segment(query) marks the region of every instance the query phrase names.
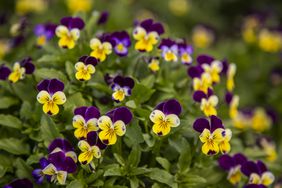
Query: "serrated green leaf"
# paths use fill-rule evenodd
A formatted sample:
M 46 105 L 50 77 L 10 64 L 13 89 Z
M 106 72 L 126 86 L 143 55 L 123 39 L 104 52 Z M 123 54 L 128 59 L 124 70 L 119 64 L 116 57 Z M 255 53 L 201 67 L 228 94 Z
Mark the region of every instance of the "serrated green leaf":
M 10 115 L 0 114 L 0 125 L 13 128 L 20 129 L 21 129 L 22 125 L 22 124 L 21 120 L 14 116 Z
M 151 168 L 149 173 L 145 175 L 151 179 L 159 182 L 162 183 L 166 184 L 171 187 L 177 187 L 177 185 L 174 181 L 174 176 L 172 175 L 168 172 L 164 170 L 156 168 Z
M 0 109 L 5 109 L 10 107 L 19 103 L 19 100 L 15 98 L 9 97 L 1 97 L 0 100 Z
M 29 154 L 30 149 L 28 144 L 24 143 L 22 142 L 24 141 L 14 138 L 3 138 L 5 139 L 0 139 L 0 149 L 2 149 L 8 152 L 16 155 Z
M 104 176 L 122 176 L 122 171 L 119 165 L 115 164 L 111 165 L 108 165 L 106 170 L 105 171 Z

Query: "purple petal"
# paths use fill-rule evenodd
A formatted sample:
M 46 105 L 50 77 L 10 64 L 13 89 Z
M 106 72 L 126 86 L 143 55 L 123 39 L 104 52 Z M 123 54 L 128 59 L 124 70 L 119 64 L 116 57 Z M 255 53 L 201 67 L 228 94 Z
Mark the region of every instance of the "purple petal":
M 249 185 L 245 185 L 244 188 L 267 188 L 267 187 L 261 184 L 247 184 Z
M 90 64 L 94 66 L 96 66 L 98 64 L 98 60 L 95 58 L 91 56 L 87 56 L 87 57 L 84 62 L 85 62 L 86 65 Z
M 85 106 L 81 106 L 83 107 L 79 107 L 74 110 L 74 115 L 80 115 L 85 118 L 85 113 L 87 109 L 87 107 Z
M 50 162 L 51 163 L 55 166 L 57 170 L 61 170 L 66 171 L 69 173 L 72 173 L 76 171 L 76 165 L 74 161 L 71 157 L 66 157 L 64 153 L 62 152 L 58 152 L 50 154 L 49 153 L 48 159 Z
M 256 173 L 259 174 L 259 170 L 257 164 L 252 161 L 248 161 L 244 163 L 241 167 L 241 172 L 247 176 L 249 177 L 252 173 Z
M 147 20 L 143 20 L 140 24 L 140 26 L 146 30 L 147 32 L 150 31 L 150 28 L 153 23 L 153 20 L 151 19 L 145 19 Z
M 31 181 L 25 178 L 23 179 L 17 179 L 12 182 L 9 184 L 3 187 L 6 188 L 33 188 L 33 185 Z
M 57 79 L 51 79 L 48 87 L 48 92 L 51 94 L 53 94 L 58 91 L 63 91 L 64 89 L 64 83 Z
M 49 165 L 49 161 L 44 157 L 42 157 L 39 161 L 40 165 L 42 169 Z
M 0 68 L 0 80 L 6 80 L 11 72 L 11 71 L 7 66 L 3 65 L 1 65 Z
M 224 59 L 222 62 L 222 71 L 220 71 L 224 74 L 226 74 L 229 66 L 229 64 L 227 60 L 228 59 Z
M 87 136 L 87 142 L 92 146 L 93 146 L 97 144 L 97 140 L 98 138 L 97 132 L 93 131 L 92 131 L 88 133 Z
M 208 88 L 208 92 L 207 97 L 208 97 L 212 96 L 214 92 L 213 91 L 211 88 Z
M 79 30 L 83 29 L 85 24 L 84 23 L 84 22 L 81 18 L 77 17 L 73 18 L 72 18 L 70 27 L 73 28 L 78 28 Z
M 97 25 L 101 25 L 106 23 L 108 19 L 109 15 L 108 11 L 103 11 L 100 15 L 99 19 L 97 21 Z
M 174 114 L 178 116 L 179 116 L 182 110 L 182 108 L 180 104 L 177 100 L 173 99 L 170 100 L 166 101 L 168 102 L 165 102 L 163 109 L 163 111 L 166 115 L 170 114 Z
M 199 55 L 197 58 L 197 62 L 201 65 L 202 64 L 211 64 L 211 62 L 215 60 L 214 59 L 213 57 L 208 55 L 202 54 L 203 55 Z
M 262 161 L 258 160 L 257 163 L 258 168 L 260 173 L 261 174 L 267 171 L 268 171 L 266 166 Z
M 207 98 L 207 95 L 202 91 L 195 91 L 193 94 L 193 100 L 197 102 L 202 102 L 200 101 L 204 98 Z
M 122 76 L 118 75 L 119 76 L 116 76 L 113 80 L 114 83 L 120 85 L 121 87 L 124 86 L 124 78 Z
M 130 110 L 128 108 L 124 107 L 118 107 L 120 108 L 116 108 L 113 115 L 113 122 L 115 122 L 119 120 L 123 121 L 125 125 L 126 124 L 130 123 L 130 122 L 132 119 L 132 114 Z
M 198 77 L 199 79 L 201 76 L 201 74 L 205 71 L 199 66 L 192 66 L 187 69 L 187 74 L 192 78 Z
M 233 96 L 234 95 L 230 92 L 226 92 L 225 96 L 225 100 L 228 105 L 231 103 Z
M 107 145 L 105 144 L 98 138 L 97 141 L 96 146 L 99 147 L 100 150 L 102 150 L 106 149 Z
M 76 163 L 74 161 L 71 157 L 67 157 L 65 158 L 64 167 L 65 171 L 67 171 L 69 173 L 74 173 L 76 171 L 77 167 Z
M 158 104 L 155 108 L 156 109 L 162 111 L 163 111 L 164 105 L 166 102 L 162 102 Z
M 34 72 L 35 68 L 34 64 L 30 62 L 32 61 L 31 60 L 29 61 L 25 61 L 22 65 L 22 67 L 26 68 L 25 69 L 25 73 L 28 74 L 32 74 Z
M 161 23 L 156 23 L 152 25 L 150 30 L 155 31 L 160 35 L 164 33 L 164 29 Z
M 207 119 L 203 118 L 198 118 L 198 120 L 197 118 L 193 124 L 193 129 L 198 132 L 201 133 L 202 133 L 204 129 L 206 129 L 210 130 L 210 128 L 209 121 Z
M 231 156 L 227 155 L 223 155 L 221 156 L 220 156 L 218 160 L 219 166 L 223 169 L 227 171 L 231 169 L 231 168 L 235 166 L 235 162 L 233 158 Z
M 58 139 L 53 140 L 49 146 L 48 149 L 49 153 L 51 153 L 54 149 L 59 148 L 63 150 L 64 152 L 73 151 L 73 148 L 70 143 L 66 140 L 61 138 L 56 138 Z
M 133 79 L 129 77 L 125 77 L 124 80 L 124 85 L 122 86 L 126 86 L 132 89 L 134 86 L 134 80 Z
M 220 119 L 216 116 L 213 115 L 210 117 L 211 121 L 211 132 L 212 132 L 217 129 L 219 128 L 223 128 L 224 130 L 224 127 L 222 123 L 221 119 Z
M 242 154 L 238 153 L 234 155 L 233 158 L 235 162 L 235 165 L 243 165 L 246 161 L 247 163 L 247 158 Z
M 36 169 L 32 171 L 32 175 L 35 180 L 35 181 L 37 184 L 41 184 L 42 183 L 44 179 L 44 175 L 42 173 L 42 169 Z
M 35 26 L 34 30 L 34 34 L 37 36 L 44 35 L 45 31 L 45 26 L 43 24 L 39 24 Z
M 60 20 L 61 24 L 67 27 L 69 27 L 69 25 L 72 19 L 72 17 L 65 17 Z
M 50 80 L 46 79 L 44 80 L 43 80 L 39 83 L 37 85 L 37 89 L 38 91 L 42 91 L 43 90 L 48 91 L 48 87 L 50 82 Z
M 92 118 L 97 118 L 97 120 L 100 116 L 100 112 L 99 109 L 95 108 L 97 107 L 92 106 L 90 107 L 88 107 L 85 113 L 85 120 L 87 121 Z

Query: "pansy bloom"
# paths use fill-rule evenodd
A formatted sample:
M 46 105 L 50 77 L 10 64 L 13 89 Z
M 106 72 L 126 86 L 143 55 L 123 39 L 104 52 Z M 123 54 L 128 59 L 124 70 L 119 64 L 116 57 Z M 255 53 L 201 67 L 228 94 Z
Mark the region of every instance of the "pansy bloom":
M 204 113 L 207 116 L 217 115 L 217 112 L 216 107 L 218 103 L 218 97 L 215 95 L 213 95 L 211 96 L 206 99 L 207 98 L 202 98 L 200 108 Z
M 26 74 L 32 74 L 34 72 L 35 68 L 34 64 L 32 63 L 32 59 L 29 57 L 28 57 L 18 62 L 17 62 L 14 64 L 12 72 L 9 75 L 8 80 L 14 83 L 15 83 L 20 80 L 24 78 Z
M 87 134 L 92 131 L 96 131 L 99 129 L 97 123 L 99 116 L 100 118 L 100 113 L 98 109 L 96 107 L 92 106 L 88 107 L 84 106 L 80 107 L 79 107 L 74 110 L 73 125 L 73 126 L 76 130 L 74 132 L 75 137 L 79 139 L 81 139 L 86 138 Z
M 59 152 L 63 152 L 66 157 L 70 157 L 76 164 L 77 160 L 77 157 L 74 151 L 74 149 L 70 143 L 70 142 L 65 139 L 59 138 L 55 139 L 50 143 L 50 144 L 48 148 L 49 154 L 51 154 Z
M 205 48 L 209 47 L 212 43 L 214 39 L 214 34 L 211 29 L 206 28 L 208 27 L 202 26 L 197 26 L 193 29 L 192 38 L 193 44 L 198 48 Z
M 262 132 L 269 129 L 270 128 L 272 124 L 272 120 L 263 108 L 256 108 L 253 113 L 252 120 L 252 128 L 257 132 Z
M 274 162 L 277 158 L 278 155 L 276 150 L 276 146 L 274 142 L 271 138 L 265 137 L 259 137 L 261 138 L 257 139 L 257 142 L 259 146 L 264 152 L 266 156 L 266 160 L 271 161 L 269 162 Z
M 16 179 L 10 183 L 4 186 L 3 188 L 33 188 L 33 186 L 32 182 L 28 179 L 24 178 L 25 179 Z
M 176 127 L 180 125 L 180 121 L 179 116 L 182 110 L 182 108 L 180 104 L 177 100 L 173 99 L 171 99 L 157 105 L 153 111 L 150 115 L 150 119 L 154 124 L 152 128 L 152 131 L 156 134 L 160 136 L 164 136 L 168 134 L 171 130 L 171 127 Z
M 56 35 L 60 38 L 58 44 L 61 48 L 66 48 L 71 49 L 75 47 L 76 43 L 80 36 L 80 29 L 81 31 L 84 27 L 84 22 L 81 18 L 77 17 L 65 17 L 61 19 L 61 25 L 59 25 L 56 29 Z
M 112 52 L 112 40 L 110 35 L 108 34 L 103 34 L 101 37 L 97 38 L 92 38 L 90 41 L 90 48 L 92 49 L 92 53 L 91 51 L 90 56 L 94 57 L 101 62 L 102 62 L 106 59 L 107 55 L 111 54 Z
M 55 115 L 58 114 L 59 110 L 58 104 L 59 105 L 61 105 L 65 103 L 66 101 L 66 97 L 64 93 L 63 94 L 64 87 L 64 83 L 57 79 L 53 79 L 49 80 L 50 79 L 46 79 L 42 81 L 37 85 L 37 89 L 39 92 L 37 96 L 37 99 L 39 103 L 43 104 L 43 109 L 44 113 L 51 115 Z
M 178 47 L 177 43 L 173 41 L 170 39 L 162 39 L 161 44 L 160 42 L 159 49 L 161 50 L 162 56 L 163 57 L 165 61 L 170 61 L 177 62 L 178 60 Z
M 178 50 L 180 58 L 182 64 L 187 65 L 193 64 L 192 63 L 193 60 L 191 56 L 193 52 L 193 48 L 192 46 L 185 43 L 186 42 L 180 42 L 182 43 L 178 43 Z
M 204 72 L 209 73 L 211 77 L 213 83 L 218 83 L 220 80 L 220 74 L 222 70 L 222 63 L 219 61 L 215 60 L 213 61 L 209 64 L 206 63 L 202 64 L 202 68 L 204 69 Z
M 211 116 L 210 119 L 210 123 L 207 119 L 203 118 L 199 118 L 193 123 L 193 127 L 195 131 L 196 131 L 202 134 L 199 137 L 202 143 L 203 143 L 202 148 L 202 152 L 207 155 L 214 155 L 218 153 L 220 151 L 223 153 L 227 153 L 230 151 L 231 147 L 229 143 L 230 140 L 232 136 L 232 133 L 230 129 L 225 129 L 223 125 L 221 120 L 217 117 L 215 116 Z
M 201 91 L 206 94 L 208 94 L 210 88 L 212 88 L 212 80 L 210 74 L 206 73 L 202 73 L 204 74 L 201 74 L 200 78 L 197 77 L 193 78 L 193 87 L 194 91 Z
M 236 185 L 241 181 L 242 175 L 241 171 L 241 167 L 246 161 L 247 163 L 247 158 L 243 155 L 239 153 L 237 153 L 232 156 L 225 154 L 219 157 L 218 162 L 220 167 L 224 170 L 228 172 L 228 174 L 227 178 L 230 183 L 234 185 Z
M 235 86 L 234 79 L 236 72 L 236 65 L 232 63 L 232 64 L 229 65 L 227 71 L 227 79 L 226 86 L 228 91 L 231 92 L 233 91 Z
M 8 67 L 3 64 L 0 66 L 0 80 L 6 80 L 8 77 L 10 75 L 11 71 Z
M 66 0 L 67 8 L 68 6 L 69 11 L 73 13 L 82 12 L 87 12 L 91 10 L 92 9 L 93 1 L 91 0 L 78 0 L 80 1 L 74 0 Z
M 135 49 L 142 52 L 149 52 L 153 50 L 154 44 L 155 46 L 158 42 L 160 35 L 164 33 L 164 29 L 161 23 L 156 22 L 155 24 L 152 19 L 148 19 L 143 21 L 134 29 L 133 34 L 134 39 L 138 41 L 136 42 L 135 46 Z
M 122 136 L 125 134 L 126 130 L 126 124 L 129 124 L 132 118 L 132 114 L 128 108 L 124 107 L 119 107 L 107 113 L 106 115 L 102 116 L 98 119 L 98 125 L 101 130 L 99 133 L 99 137 L 100 139 L 104 144 L 111 145 L 115 144 L 117 140 L 117 136 Z
M 121 31 L 119 32 L 115 32 L 111 34 L 111 37 L 113 41 L 113 46 L 114 52 L 118 55 L 122 57 L 122 56 L 126 56 L 128 53 L 128 48 L 130 47 L 131 43 L 130 38 L 127 32 L 125 31 Z
M 111 87 L 113 91 L 112 97 L 114 101 L 119 102 L 123 101 L 124 100 L 126 96 L 130 96 L 131 94 L 131 90 L 133 89 L 134 85 L 134 80 L 132 78 L 128 77 L 123 77 L 119 75 L 113 79 L 113 81 Z
M 99 17 L 96 23 L 98 24 L 96 25 L 101 25 L 106 23 L 108 21 L 109 13 L 108 11 L 104 11 L 102 12 L 101 12 Z
M 43 169 L 50 164 L 48 160 L 44 157 L 43 157 L 39 160 L 40 168 L 36 169 L 35 168 L 32 172 L 32 175 L 35 180 L 35 181 L 37 184 L 41 184 L 44 181 L 45 175 L 42 170 Z M 46 177 L 49 181 L 50 180 L 50 176 L 47 175 Z
M 34 29 L 34 33 L 37 37 L 36 44 L 38 47 L 44 46 L 48 40 L 50 40 L 55 35 L 55 31 L 57 26 L 55 24 L 49 23 L 45 23 L 47 24 L 40 24 L 36 25 L 36 27 Z
M 81 56 L 78 61 L 75 65 L 76 72 L 75 76 L 77 80 L 83 81 L 87 81 L 91 79 L 91 75 L 95 73 L 96 70 L 95 67 L 96 66 L 98 62 L 96 58 L 89 56 Z
M 268 171 L 266 166 L 265 165 L 262 161 L 252 162 L 254 161 L 248 161 L 244 163 L 241 168 L 242 173 L 246 175 L 249 179 L 248 185 L 247 185 L 243 188 L 265 188 L 273 183 L 275 178 L 273 174 L 269 171 Z
M 92 162 L 93 158 L 100 158 L 101 156 L 101 150 L 102 150 L 106 148 L 106 145 L 102 143 L 98 136 L 97 132 L 93 131 L 87 134 L 87 138 L 88 139 L 79 141 L 78 146 L 82 153 L 79 155 L 78 159 L 81 164 L 88 164 Z
M 148 67 L 151 71 L 155 73 L 155 72 L 159 71 L 160 67 L 160 62 L 158 57 L 152 57 L 154 58 L 150 58 L 148 61 Z

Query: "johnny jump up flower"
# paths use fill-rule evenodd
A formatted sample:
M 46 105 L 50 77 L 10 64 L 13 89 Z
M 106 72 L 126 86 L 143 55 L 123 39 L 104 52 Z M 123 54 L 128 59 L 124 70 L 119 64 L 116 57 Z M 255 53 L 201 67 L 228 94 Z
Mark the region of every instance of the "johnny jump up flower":
M 202 148 L 202 152 L 207 155 L 214 155 L 218 153 L 220 151 L 223 153 L 227 153 L 230 151 L 231 147 L 229 143 L 230 140 L 232 136 L 232 133 L 230 129 L 225 129 L 223 125 L 221 120 L 217 117 L 215 116 L 211 116 L 210 119 L 210 124 L 207 119 L 203 118 L 199 118 L 193 123 L 193 127 L 195 131 L 196 131 L 202 134 L 199 137 L 202 143 L 203 143 Z
M 182 64 L 187 65 L 188 65 L 192 64 L 193 58 L 191 56 L 193 52 L 193 47 L 190 45 L 186 44 L 186 42 L 180 42 L 182 43 L 178 43 L 178 48 L 180 59 Z
M 203 65 L 202 63 L 202 67 L 204 70 L 204 72 L 206 72 L 210 74 L 211 78 L 213 83 L 218 83 L 220 80 L 220 74 L 222 70 L 222 63 L 220 61 L 214 60 L 216 61 L 213 61 L 209 64 L 204 63 Z
M 126 130 L 126 124 L 129 124 L 132 118 L 132 114 L 128 108 L 124 107 L 119 107 L 107 113 L 106 115 L 102 116 L 98 119 L 98 125 L 101 130 L 99 133 L 99 137 L 100 139 L 104 144 L 111 145 L 115 144 L 117 140 L 117 136 L 122 136 L 125 134 Z
M 80 29 L 81 31 L 84 27 L 84 22 L 81 18 L 77 17 L 65 17 L 61 19 L 61 25 L 57 26 L 56 31 L 55 30 L 57 37 L 59 37 L 60 38 L 58 44 L 61 48 L 66 48 L 71 49 L 75 47 L 76 43 L 80 36 Z
M 87 12 L 91 10 L 92 9 L 93 1 L 91 0 L 78 0 L 80 1 L 74 0 L 66 0 L 67 8 L 68 6 L 69 11 L 73 13 L 82 12 Z
M 236 185 L 241 181 L 242 175 L 241 171 L 241 167 L 246 161 L 247 163 L 247 159 L 243 154 L 237 153 L 232 156 L 225 154 L 219 157 L 218 162 L 220 167 L 224 170 L 228 172 L 228 176 L 227 177 L 228 181 L 234 185 Z
M 111 38 L 113 42 L 113 46 L 114 52 L 118 55 L 122 57 L 123 56 L 127 56 L 128 52 L 128 48 L 130 47 L 131 43 L 130 38 L 127 32 L 125 31 L 121 31 L 119 32 L 115 32 L 111 34 Z
M 218 97 L 215 95 L 211 95 L 213 96 L 208 97 L 208 99 L 204 98 L 202 98 L 200 108 L 204 113 L 207 116 L 217 115 L 217 112 L 216 107 L 218 103 Z
M 95 67 L 96 66 L 98 62 L 96 58 L 89 56 L 81 56 L 78 61 L 75 65 L 76 72 L 75 76 L 77 80 L 83 81 L 87 81 L 91 79 L 91 75 L 95 73 L 96 70 Z
M 11 71 L 8 67 L 3 64 L 0 66 L 0 80 L 6 80 L 8 77 L 10 75 Z
M 162 53 L 162 57 L 163 57 L 165 61 L 170 61 L 177 62 L 178 60 L 178 47 L 177 43 L 168 38 L 169 39 L 162 39 L 161 44 L 160 42 L 159 49 L 160 49 Z
M 148 68 L 153 72 L 155 72 L 159 71 L 160 67 L 160 65 L 159 67 L 160 62 L 158 57 L 153 57 L 149 59 L 148 62 Z
M 57 26 L 55 24 L 49 23 L 45 23 L 47 24 L 38 24 L 34 29 L 34 33 L 37 37 L 36 44 L 38 47 L 41 47 L 45 45 L 47 41 L 51 39 L 55 35 L 55 31 Z
M 112 40 L 110 35 L 108 34 L 104 34 L 99 38 L 92 38 L 90 42 L 90 48 L 92 49 L 92 53 L 91 51 L 90 56 L 94 57 L 101 62 L 102 62 L 106 59 L 107 55 L 108 55 L 112 53 Z
M 73 125 L 73 126 L 76 130 L 75 129 L 74 134 L 77 139 L 81 139 L 86 138 L 87 134 L 92 131 L 96 131 L 99 129 L 98 126 L 97 122 L 99 117 L 100 117 L 100 113 L 98 109 L 96 107 L 92 106 L 91 107 L 81 106 L 83 107 L 79 107 L 74 110 Z
M 233 64 L 229 64 L 227 72 L 227 81 L 226 83 L 227 91 L 231 92 L 233 91 L 235 86 L 234 79 L 236 72 L 236 65 L 232 63 Z
M 45 175 L 42 171 L 42 169 L 43 169 L 47 166 L 49 165 L 49 161 L 44 157 L 43 157 L 39 160 L 40 168 L 36 169 L 35 168 L 32 172 L 32 175 L 35 180 L 35 181 L 37 184 L 41 184 L 44 181 Z M 51 181 L 51 177 L 47 175 L 46 178 L 49 181 Z
M 173 99 L 170 99 L 170 100 L 163 102 L 157 105 L 150 115 L 150 119 L 154 124 L 152 128 L 153 132 L 156 134 L 160 136 L 164 136 L 168 134 L 171 130 L 171 127 L 176 127 L 180 125 L 180 120 L 178 116 L 179 116 L 182 110 L 182 108 L 180 104 L 177 100 Z
M 266 160 L 267 160 L 271 162 L 273 162 L 277 159 L 278 155 L 276 150 L 276 146 L 274 142 L 271 138 L 266 137 L 262 137 L 258 139 L 257 138 L 257 142 L 259 146 L 264 152 L 266 155 Z
M 206 28 L 208 27 L 202 26 L 197 26 L 193 29 L 192 38 L 193 44 L 198 48 L 205 48 L 209 47 L 212 43 L 214 39 L 214 35 L 211 29 Z
M 66 101 L 66 97 L 64 93 L 63 94 L 64 87 L 64 83 L 57 79 L 53 79 L 49 80 L 50 79 L 46 79 L 42 81 L 37 85 L 37 89 L 39 92 L 37 96 L 37 99 L 39 103 L 43 104 L 43 109 L 44 113 L 51 115 L 55 115 L 58 114 L 59 110 L 58 104 L 59 105 L 61 105 L 65 103 Z
M 149 52 L 153 50 L 154 44 L 155 46 L 158 42 L 160 35 L 164 33 L 164 29 L 161 23 L 156 22 L 155 24 L 152 19 L 148 19 L 143 21 L 137 26 L 136 26 L 133 32 L 133 36 L 136 41 L 137 39 L 137 42 L 135 44 L 135 49 L 142 52 Z
M 14 83 L 15 83 L 20 80 L 24 79 L 26 73 L 27 74 L 32 74 L 34 72 L 35 68 L 34 64 L 32 63 L 32 59 L 29 57 L 28 57 L 18 62 L 17 62 L 14 64 L 12 72 L 9 75 L 8 80 Z
M 134 85 L 134 80 L 132 78 L 128 77 L 116 76 L 113 80 L 111 87 L 113 91 L 112 97 L 116 102 L 120 102 L 124 100 L 126 96 L 130 96 L 131 94 L 131 90 L 133 89 Z
M 269 129 L 271 127 L 272 123 L 272 119 L 271 119 L 263 108 L 256 108 L 253 113 L 252 120 L 252 128 L 257 132 L 262 132 Z

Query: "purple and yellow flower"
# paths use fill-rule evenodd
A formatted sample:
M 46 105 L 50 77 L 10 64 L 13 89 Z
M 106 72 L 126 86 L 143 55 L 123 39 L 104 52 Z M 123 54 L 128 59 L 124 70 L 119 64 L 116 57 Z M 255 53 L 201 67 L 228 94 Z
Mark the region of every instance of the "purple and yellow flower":
M 211 29 L 206 28 L 208 27 L 202 26 L 197 26 L 193 29 L 192 36 L 192 40 L 195 47 L 200 48 L 207 48 L 211 45 L 214 40 L 214 34 Z
M 260 147 L 264 152 L 266 155 L 266 160 L 271 161 L 269 162 L 274 162 L 277 158 L 278 155 L 276 151 L 276 146 L 274 142 L 271 138 L 265 137 L 259 137 L 261 138 L 257 139 L 257 142 Z
M 213 83 L 217 83 L 220 82 L 220 74 L 222 70 L 222 63 L 219 61 L 215 60 L 213 61 L 209 64 L 205 63 L 201 65 L 204 70 L 204 72 L 208 73 L 209 75 L 210 73 L 211 78 Z
M 171 127 L 177 127 L 180 125 L 180 121 L 179 116 L 182 110 L 182 108 L 180 104 L 177 100 L 173 99 L 171 99 L 157 105 L 150 115 L 150 119 L 154 124 L 152 128 L 152 131 L 156 134 L 160 136 L 164 136 L 168 134 L 171 130 Z
M 165 61 L 170 61 L 177 62 L 178 60 L 178 47 L 177 43 L 172 40 L 168 38 L 169 39 L 162 39 L 160 45 L 159 44 L 159 48 L 161 51 L 162 57 L 163 57 Z
M 265 188 L 273 183 L 275 178 L 273 174 L 269 171 L 268 171 L 266 166 L 265 165 L 262 161 L 252 162 L 254 161 L 248 161 L 244 163 L 241 168 L 242 173 L 246 175 L 249 179 L 248 185 L 247 185 L 243 188 Z
M 260 27 L 261 23 L 261 21 L 258 16 L 259 15 L 250 15 L 244 19 L 242 30 L 242 34 L 243 38 L 246 43 L 250 43 L 251 44 L 256 42 L 257 41 L 257 37 L 258 31 Z
M 9 74 L 8 79 L 10 81 L 14 83 L 15 83 L 20 80 L 24 79 L 25 75 L 28 74 L 32 74 L 34 72 L 35 68 L 34 64 L 32 63 L 32 59 L 29 57 L 28 57 L 18 62 L 17 62 L 13 65 L 13 69 L 11 73 Z
M 112 40 L 110 35 L 108 34 L 104 34 L 99 38 L 92 38 L 90 42 L 90 48 L 92 49 L 92 53 L 91 51 L 90 56 L 94 57 L 101 62 L 103 62 L 106 58 L 108 54 L 109 56 L 112 52 Z
M 54 115 L 58 114 L 59 110 L 58 104 L 59 105 L 63 105 L 66 101 L 66 97 L 64 93 L 63 94 L 64 87 L 64 83 L 57 79 L 53 79 L 49 80 L 50 79 L 46 79 L 42 81 L 37 85 L 37 89 L 39 92 L 37 96 L 37 99 L 40 104 L 43 104 L 43 112 L 50 115 Z
M 106 147 L 106 145 L 102 143 L 98 136 L 97 132 L 93 131 L 87 134 L 87 138 L 88 139 L 79 141 L 78 146 L 82 153 L 79 155 L 78 159 L 81 164 L 90 164 L 94 158 L 100 158 L 101 156 L 101 150 L 105 149 Z
M 114 101 L 119 102 L 120 102 L 124 100 L 126 96 L 130 96 L 131 94 L 131 90 L 133 89 L 134 85 L 134 81 L 133 79 L 129 77 L 125 77 L 118 75 L 113 80 L 111 87 L 113 91 L 112 97 Z
M 75 76 L 77 80 L 83 81 L 87 81 L 91 79 L 91 75 L 95 73 L 96 70 L 95 67 L 97 65 L 98 61 L 96 58 L 89 56 L 81 56 L 78 61 L 75 65 L 76 72 Z
M 156 22 L 154 23 L 152 19 L 146 19 L 136 26 L 133 32 L 133 36 L 136 41 L 137 39 L 137 42 L 135 44 L 135 49 L 142 52 L 149 52 L 153 50 L 154 45 L 155 45 L 158 43 L 160 35 L 164 33 L 164 29 L 161 23 Z
M 8 68 L 10 67 L 8 67 L 3 64 L 0 66 L 0 80 L 6 80 L 9 76 L 11 72 L 12 71 Z
M 126 130 L 126 124 L 130 123 L 130 122 L 132 118 L 132 114 L 128 108 L 124 107 L 119 107 L 109 112 L 105 115 L 100 117 L 98 120 L 98 125 L 101 130 L 99 133 L 99 137 L 100 139 L 104 144 L 111 145 L 115 144 L 117 140 L 117 136 L 122 136 L 125 134 Z
M 193 58 L 191 56 L 193 52 L 193 47 L 190 45 L 186 44 L 186 42 L 180 42 L 182 43 L 178 43 L 178 48 L 180 59 L 182 64 L 187 65 L 188 65 L 192 64 L 193 60 Z
M 230 151 L 231 147 L 229 143 L 230 140 L 232 136 L 232 133 L 230 129 L 225 129 L 223 125 L 221 120 L 217 117 L 215 116 L 211 116 L 210 119 L 210 123 L 207 119 L 203 118 L 199 118 L 193 123 L 193 127 L 195 131 L 196 131 L 202 134 L 199 137 L 202 143 L 203 143 L 202 148 L 202 152 L 207 155 L 214 155 L 218 153 L 220 151 L 223 153 L 227 153 Z
M 40 168 L 36 169 L 35 168 L 32 172 L 32 175 L 35 180 L 35 181 L 37 184 L 41 184 L 44 181 L 45 175 L 42 171 L 42 169 L 43 169 L 47 166 L 49 165 L 49 161 L 44 157 L 43 157 L 39 160 Z M 48 176 L 45 178 L 50 179 L 50 175 L 48 178 Z
M 130 47 L 131 43 L 130 38 L 127 32 L 125 31 L 121 31 L 119 32 L 115 32 L 111 34 L 111 37 L 113 42 L 113 46 L 114 52 L 118 55 L 122 57 L 123 56 L 127 56 L 128 52 L 128 48 Z
M 271 127 L 272 123 L 272 119 L 271 119 L 263 108 L 256 108 L 253 113 L 251 121 L 252 121 L 252 129 L 256 131 L 257 132 L 262 132 L 269 129 Z
M 218 162 L 220 167 L 224 170 L 228 172 L 228 174 L 227 178 L 230 183 L 234 185 L 239 185 L 237 184 L 241 181 L 242 175 L 241 171 L 241 167 L 246 161 L 247 163 L 247 158 L 242 154 L 238 153 L 231 156 L 226 154 L 219 157 Z
M 209 89 L 213 88 L 212 87 L 212 81 L 211 77 L 209 73 L 202 73 L 199 79 L 198 77 L 193 78 L 193 87 L 194 91 L 201 91 L 206 94 L 208 94 Z
M 80 29 L 81 31 L 84 27 L 84 22 L 81 18 L 77 17 L 65 17 L 61 19 L 61 25 L 57 26 L 56 31 L 55 31 L 57 36 L 60 38 L 58 44 L 61 48 L 66 48 L 71 49 L 75 47 L 76 43 L 80 36 Z
M 88 133 L 92 131 L 98 131 L 99 127 L 97 122 L 99 117 L 100 117 L 100 113 L 98 109 L 96 107 L 92 106 L 88 107 L 84 106 L 80 107 L 79 107 L 74 110 L 73 125 L 73 126 L 76 130 L 75 129 L 74 134 L 77 139 L 81 139 L 86 138 Z
M 213 96 L 209 96 L 206 100 L 206 98 L 202 98 L 201 101 L 200 109 L 202 110 L 207 117 L 214 115 L 215 115 L 216 117 L 217 113 L 216 107 L 218 103 L 218 97 L 215 95 L 211 95 Z
M 33 186 L 32 182 L 28 179 L 24 178 L 25 179 L 16 179 L 10 183 L 4 186 L 3 188 L 33 188 Z
M 149 59 L 148 62 L 148 67 L 151 71 L 155 73 L 155 72 L 159 71 L 160 67 L 160 62 L 158 57 L 153 57 Z
M 49 154 L 51 154 L 59 152 L 63 152 L 66 157 L 70 157 L 76 164 L 77 160 L 77 157 L 72 146 L 66 139 L 58 138 L 52 141 L 48 148 Z
M 45 23 L 47 24 L 40 24 L 36 25 L 35 29 L 34 27 L 34 32 L 37 37 L 37 38 L 36 42 L 37 46 L 41 47 L 45 45 L 47 42 L 48 41 L 55 35 L 55 31 L 57 26 L 55 24 L 49 23 Z

